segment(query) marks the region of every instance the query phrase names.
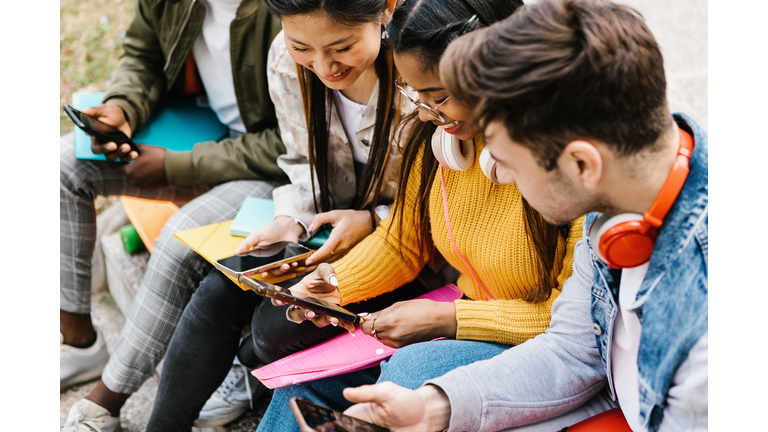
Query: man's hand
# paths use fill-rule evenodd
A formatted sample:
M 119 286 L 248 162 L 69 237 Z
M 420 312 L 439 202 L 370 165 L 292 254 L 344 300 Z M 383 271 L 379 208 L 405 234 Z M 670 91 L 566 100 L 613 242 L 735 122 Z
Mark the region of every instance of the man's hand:
M 442 390 L 432 385 L 428 385 L 415 390 L 406 389 L 391 382 L 384 382 L 377 384 L 345 389 L 343 393 L 346 399 L 357 404 L 345 410 L 344 414 L 391 429 L 395 432 L 431 432 L 444 430 L 448 427 L 450 420 L 450 404 L 448 398 Z
M 114 127 L 126 134 L 129 137 L 133 136 L 130 124 L 126 120 L 123 110 L 118 105 L 110 104 L 102 104 L 82 110 L 84 114 L 94 117 L 106 124 Z M 112 142 L 104 143 L 98 141 L 95 137 L 91 137 L 91 148 L 94 154 L 104 154 L 108 161 L 114 161 L 118 159 L 122 161 L 126 161 L 137 158 L 138 154 L 134 151 L 131 151 L 130 144 L 122 144 L 119 149 L 116 143 Z
M 137 158 L 131 163 L 123 164 L 118 167 L 125 175 L 131 184 L 145 190 L 153 190 L 163 188 L 169 186 L 164 165 L 164 158 L 166 153 L 166 149 L 156 146 L 152 146 L 139 144 L 138 146 L 141 151 L 141 157 Z
M 377 330 L 374 336 L 387 346 L 397 348 L 414 343 L 431 340 L 440 337 L 454 338 L 456 334 L 457 323 L 455 306 L 453 302 L 438 302 L 426 299 L 415 299 L 406 301 L 398 302 L 389 307 L 377 312 L 363 316 L 360 328 L 363 333 L 373 335 L 373 329 Z

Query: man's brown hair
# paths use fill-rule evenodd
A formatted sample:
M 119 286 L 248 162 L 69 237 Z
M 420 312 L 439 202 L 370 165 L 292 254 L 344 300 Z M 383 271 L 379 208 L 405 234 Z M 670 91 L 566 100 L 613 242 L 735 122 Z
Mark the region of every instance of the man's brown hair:
M 511 139 L 531 150 L 539 164 L 548 170 L 554 169 L 565 146 L 574 139 L 593 139 L 605 143 L 621 156 L 628 156 L 647 148 L 652 149 L 672 120 L 666 101 L 666 85 L 662 56 L 657 43 L 638 12 L 631 8 L 606 1 L 582 0 L 543 0 L 523 7 L 510 17 L 487 28 L 473 32 L 454 41 L 448 48 L 440 63 L 441 78 L 449 94 L 465 105 L 475 107 L 475 115 L 484 124 L 495 121 L 503 122 Z

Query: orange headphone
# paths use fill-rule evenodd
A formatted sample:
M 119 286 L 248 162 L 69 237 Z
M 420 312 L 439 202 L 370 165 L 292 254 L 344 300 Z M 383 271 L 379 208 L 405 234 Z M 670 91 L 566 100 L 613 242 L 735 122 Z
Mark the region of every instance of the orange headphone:
M 636 267 L 650 260 L 658 234 L 659 229 L 667 213 L 677 198 L 683 186 L 689 172 L 689 164 L 694 146 L 693 138 L 686 132 L 679 128 L 680 144 L 677 158 L 661 190 L 648 211 L 643 215 L 632 213 L 623 214 L 611 217 L 601 214 L 593 224 L 589 232 L 590 240 L 592 248 L 597 257 L 611 268 L 618 269 Z

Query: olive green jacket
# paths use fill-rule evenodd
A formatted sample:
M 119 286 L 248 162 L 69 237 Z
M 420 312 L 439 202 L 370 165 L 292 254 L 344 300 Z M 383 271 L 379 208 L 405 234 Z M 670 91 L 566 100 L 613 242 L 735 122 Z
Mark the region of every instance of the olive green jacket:
M 288 176 L 276 165 L 276 157 L 286 152 L 281 140 L 272 102 L 269 96 L 266 74 L 266 59 L 271 42 L 281 29 L 280 21 L 269 14 L 262 0 L 243 0 L 230 27 L 230 45 L 233 79 L 239 111 L 247 132 L 238 138 L 197 143 L 190 152 L 166 152 L 165 169 L 170 185 L 198 184 L 213 185 L 240 179 L 285 180 Z M 134 134 L 142 128 L 160 99 L 178 92 L 183 85 L 185 60 L 201 30 L 206 8 L 196 0 L 182 0 L 174 3 L 163 0 L 139 0 L 135 17 L 126 33 L 124 41 L 124 54 L 120 59 L 104 97 L 104 102 L 118 105 L 123 109 Z

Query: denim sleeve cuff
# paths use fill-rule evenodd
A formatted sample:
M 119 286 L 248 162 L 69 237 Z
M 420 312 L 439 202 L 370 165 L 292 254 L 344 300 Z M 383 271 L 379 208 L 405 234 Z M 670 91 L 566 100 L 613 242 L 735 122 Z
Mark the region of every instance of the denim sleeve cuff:
M 479 430 L 482 422 L 483 403 L 481 395 L 477 390 L 473 381 L 465 372 L 460 369 L 456 369 L 443 376 L 425 382 L 425 385 L 433 385 L 438 387 L 443 390 L 448 397 L 451 408 L 451 417 L 448 432 L 461 431 L 471 432 Z

